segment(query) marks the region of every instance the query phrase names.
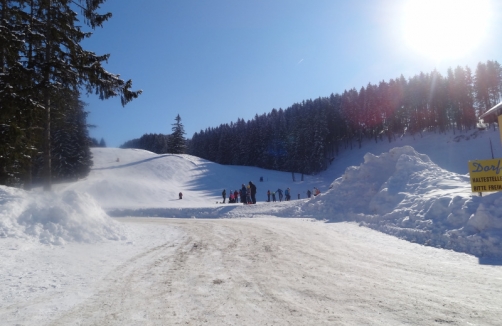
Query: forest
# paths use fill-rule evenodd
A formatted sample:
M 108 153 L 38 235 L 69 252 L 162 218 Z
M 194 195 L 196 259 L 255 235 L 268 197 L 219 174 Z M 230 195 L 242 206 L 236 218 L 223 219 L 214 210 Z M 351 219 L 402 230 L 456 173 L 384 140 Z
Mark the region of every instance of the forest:
M 102 64 L 108 60 L 109 54 L 99 55 L 82 48 L 81 43 L 92 35 L 92 30 L 100 26 L 111 17 L 111 13 L 99 14 L 100 5 L 106 0 L 0 0 L 0 136 L 0 184 L 30 189 L 34 185 L 43 185 L 45 190 L 50 190 L 53 181 L 74 180 L 87 176 L 92 165 L 92 157 L 89 147 L 95 140 L 89 138 L 85 104 L 80 99 L 82 93 L 95 94 L 104 99 L 119 96 L 123 106 L 140 95 L 142 91 L 131 91 L 132 80 L 125 81 L 104 69 Z
M 222 164 L 253 166 L 269 169 L 307 174 L 314 174 L 326 169 L 341 151 L 356 146 L 361 147 L 364 140 L 392 142 L 398 137 L 404 134 L 420 137 L 423 132 L 428 131 L 441 133 L 448 131 L 459 132 L 476 128 L 478 121 L 477 117 L 501 101 L 502 97 L 502 69 L 498 61 L 490 61 L 478 64 L 474 73 L 467 67 L 449 68 L 445 76 L 435 70 L 429 73 L 421 73 L 407 79 L 402 76 L 388 81 L 381 81 L 378 85 L 370 84 L 358 90 L 354 88 L 338 94 L 306 100 L 296 103 L 285 109 L 273 109 L 269 113 L 257 115 L 250 121 L 239 120 L 195 133 L 188 144 L 187 153 Z

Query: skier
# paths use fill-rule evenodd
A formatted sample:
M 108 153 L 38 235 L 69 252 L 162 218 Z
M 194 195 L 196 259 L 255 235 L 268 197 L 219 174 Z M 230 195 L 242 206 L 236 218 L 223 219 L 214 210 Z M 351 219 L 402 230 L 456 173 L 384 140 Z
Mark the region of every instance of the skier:
M 279 195 L 279 201 L 282 202 L 283 194 L 282 190 L 280 189 L 279 189 L 276 191 Z
M 267 192 L 267 199 L 268 197 L 267 202 L 270 202 L 270 196 L 271 194 L 269 189 Z
M 285 200 L 288 201 L 289 201 L 290 195 L 289 189 L 288 187 L 285 191 Z
M 276 192 L 272 192 L 272 201 L 275 202 L 276 202 Z
M 257 189 L 255 185 L 250 181 L 249 182 L 249 183 L 251 191 L 251 200 L 253 204 L 256 204 L 256 191 Z
M 223 201 L 224 204 L 226 200 L 226 190 L 224 189 L 222 193 Z
M 250 185 L 248 183 L 246 194 L 246 200 L 247 204 L 252 204 L 251 191 Z
M 181 191 L 179 194 L 179 199 L 181 200 L 183 195 Z
M 234 192 L 234 195 L 235 203 L 238 203 L 238 199 L 239 193 L 236 189 Z
M 247 203 L 246 198 L 246 187 L 243 183 L 242 185 L 242 189 L 241 187 L 240 193 L 241 203 L 245 204 Z
M 310 198 L 311 198 L 311 194 L 312 194 L 310 190 L 308 190 L 307 193 L 307 197 Z

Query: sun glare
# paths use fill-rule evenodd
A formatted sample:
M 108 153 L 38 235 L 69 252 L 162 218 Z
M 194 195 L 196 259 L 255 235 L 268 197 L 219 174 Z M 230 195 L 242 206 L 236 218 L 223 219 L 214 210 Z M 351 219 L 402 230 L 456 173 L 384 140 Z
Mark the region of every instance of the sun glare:
M 405 6 L 403 18 L 403 28 L 404 36 L 409 45 L 416 51 L 433 59 L 439 60 L 457 58 L 466 55 L 475 48 L 486 34 L 490 13 L 490 5 L 489 0 L 408 0 Z

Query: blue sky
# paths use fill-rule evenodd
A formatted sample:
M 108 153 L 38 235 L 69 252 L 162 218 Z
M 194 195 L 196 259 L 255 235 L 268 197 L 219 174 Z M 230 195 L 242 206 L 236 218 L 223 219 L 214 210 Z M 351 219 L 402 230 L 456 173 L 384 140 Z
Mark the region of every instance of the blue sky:
M 435 68 L 444 75 L 448 67 L 468 66 L 474 71 L 477 63 L 492 59 L 502 63 L 499 44 L 502 37 L 502 25 L 494 22 L 501 21 L 502 5 L 494 0 L 489 0 L 490 14 L 483 20 L 488 22 L 486 34 L 480 35 L 477 46 L 452 58 L 432 59 L 412 47 L 403 32 L 405 3 L 415 0 L 354 0 L 350 1 L 326 0 L 207 0 L 160 0 L 138 1 L 108 0 L 102 7 L 101 12 L 112 11 L 113 17 L 84 44 L 85 49 L 101 54 L 110 53 L 111 57 L 105 66 L 108 71 L 120 74 L 123 79 L 133 79 L 133 89 L 142 89 L 144 94 L 122 109 L 119 98 L 101 101 L 95 95 L 83 96 L 89 112 L 88 122 L 97 126 L 90 130 L 90 135 L 98 139 L 104 138 L 109 147 L 117 147 L 127 141 L 147 133 L 171 134 L 175 116 L 180 113 L 188 138 L 198 131 L 242 118 L 249 121 L 257 114 L 269 113 L 274 108 L 285 108 L 303 100 L 327 96 L 352 88 L 359 89 L 367 84 L 398 77 L 402 74 L 407 78 L 422 72 L 430 72 Z

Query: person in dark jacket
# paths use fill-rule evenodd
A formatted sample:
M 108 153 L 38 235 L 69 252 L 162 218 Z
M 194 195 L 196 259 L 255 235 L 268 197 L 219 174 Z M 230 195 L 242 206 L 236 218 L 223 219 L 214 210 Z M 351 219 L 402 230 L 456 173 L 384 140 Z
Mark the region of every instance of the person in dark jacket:
M 223 201 L 224 204 L 226 200 L 226 190 L 224 189 L 222 193 Z
M 246 194 L 247 196 L 246 191 L 247 193 L 246 187 L 243 183 L 242 185 L 242 189 L 241 187 L 240 193 L 241 203 L 246 204 Z
M 267 202 L 270 202 L 270 196 L 271 194 L 269 189 L 267 192 Z
M 251 200 L 253 204 L 256 204 L 256 187 L 250 180 L 249 183 L 251 194 Z
M 283 191 L 279 188 L 276 192 L 278 193 L 279 197 L 279 201 L 282 202 L 283 196 Z

